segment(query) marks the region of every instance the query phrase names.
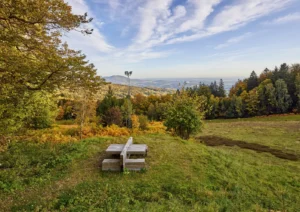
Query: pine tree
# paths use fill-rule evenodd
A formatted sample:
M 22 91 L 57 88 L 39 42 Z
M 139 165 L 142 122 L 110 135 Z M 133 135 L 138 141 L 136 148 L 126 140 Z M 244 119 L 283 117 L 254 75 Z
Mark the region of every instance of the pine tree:
M 258 78 L 256 73 L 254 72 L 256 71 L 252 71 L 250 76 L 247 82 L 247 91 L 249 91 L 258 86 Z
M 218 93 L 218 97 L 225 97 L 226 95 L 225 88 L 224 87 L 224 83 L 222 79 L 220 79 L 218 91 L 220 91 Z

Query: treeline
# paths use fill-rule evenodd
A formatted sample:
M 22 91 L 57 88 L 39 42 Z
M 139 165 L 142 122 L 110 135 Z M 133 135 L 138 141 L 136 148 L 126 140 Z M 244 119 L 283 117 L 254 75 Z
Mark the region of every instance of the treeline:
M 167 109 L 169 103 L 172 99 L 172 95 L 170 94 L 160 96 L 156 95 L 145 96 L 141 94 L 138 94 L 130 98 L 126 97 L 122 98 L 117 98 L 114 93 L 110 86 L 106 96 L 101 100 L 90 102 L 89 104 L 93 105 L 90 110 L 95 110 L 88 113 L 95 114 L 94 122 L 95 119 L 97 123 L 105 126 L 109 126 L 113 124 L 120 126 L 130 127 L 137 118 L 140 125 L 143 126 L 147 124 L 148 120 L 153 121 L 162 121 L 166 118 L 165 112 Z M 56 120 L 73 120 L 77 119 L 77 112 L 76 108 L 78 103 L 74 100 L 61 99 L 58 104 L 59 110 L 59 114 L 56 118 Z
M 201 111 L 206 119 L 225 118 L 233 118 L 248 117 L 262 115 L 278 114 L 291 112 L 295 113 L 300 112 L 300 64 L 295 64 L 289 67 L 285 62 L 280 67 L 273 70 L 265 69 L 259 76 L 253 71 L 250 75 L 250 77 L 243 80 L 238 80 L 227 95 L 224 88 L 224 83 L 222 79 L 217 83 L 216 81 L 208 85 L 201 83 L 199 85 L 181 90 L 172 95 L 171 94 L 158 96 L 153 95 L 147 96 L 140 94 L 135 95 L 130 98 L 126 97 L 119 99 L 115 97 L 111 87 L 103 100 L 97 102 L 93 108 L 96 110 L 97 122 L 105 126 L 114 124 L 120 126 L 130 126 L 131 116 L 136 115 L 142 122 L 153 121 L 164 121 L 167 117 L 167 111 L 174 100 L 184 91 L 190 98 L 201 98 L 199 107 Z M 60 105 L 61 111 L 59 119 L 72 119 L 76 118 L 76 113 L 71 101 L 67 101 Z
M 275 69 L 271 70 L 267 68 L 258 76 L 255 71 L 252 71 L 250 77 L 243 80 L 238 80 L 232 88 L 227 96 L 219 92 L 225 90 L 222 86 L 222 79 L 218 86 L 215 82 L 210 85 L 200 84 L 191 88 L 186 88 L 190 96 L 200 96 L 206 99 L 204 107 L 205 109 L 205 116 L 207 119 L 222 118 L 233 118 L 246 117 L 294 112 L 300 112 L 300 64 L 295 64 L 289 67 L 285 62 L 279 68 L 275 67 Z

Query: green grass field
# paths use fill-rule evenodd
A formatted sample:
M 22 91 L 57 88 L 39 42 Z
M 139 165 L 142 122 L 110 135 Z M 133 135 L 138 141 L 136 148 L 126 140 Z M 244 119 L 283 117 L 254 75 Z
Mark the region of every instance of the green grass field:
M 7 151 L 0 155 L 0 211 L 171 211 L 299 211 L 300 205 L 300 159 L 295 161 L 279 158 L 267 152 L 260 152 L 235 146 L 206 146 L 198 136 L 213 136 L 217 138 L 228 139 L 267 146 L 276 150 L 280 150 L 284 153 L 292 154 L 299 158 L 300 154 L 300 116 L 281 117 L 254 118 L 248 119 L 207 121 L 202 132 L 193 139 L 185 141 L 167 134 L 154 134 L 134 137 L 134 143 L 146 143 L 149 147 L 149 153 L 146 159 L 148 169 L 143 173 L 118 173 L 102 172 L 99 166 L 105 150 L 110 143 L 125 143 L 126 138 L 91 138 L 77 143 L 67 144 L 54 144 L 12 143 Z

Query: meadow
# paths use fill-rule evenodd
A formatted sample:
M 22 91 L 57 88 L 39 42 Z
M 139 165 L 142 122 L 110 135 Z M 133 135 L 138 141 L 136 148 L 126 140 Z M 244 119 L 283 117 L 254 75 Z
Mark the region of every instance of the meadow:
M 239 119 L 206 121 L 203 131 L 191 139 L 186 141 L 165 133 L 151 133 L 134 135 L 134 143 L 146 143 L 149 147 L 149 151 L 146 161 L 148 170 L 141 172 L 130 172 L 118 173 L 101 171 L 101 160 L 105 157 L 104 152 L 108 145 L 114 143 L 125 143 L 127 137 L 115 137 L 105 136 L 64 143 L 54 142 L 12 142 L 5 151 L 0 154 L 0 211 L 300 211 L 300 115 L 290 115 L 288 116 L 261 117 L 246 119 Z M 270 149 L 279 151 L 284 155 L 294 155 L 285 159 L 275 154 L 271 154 Z M 249 148 L 257 145 L 268 147 L 261 151 Z

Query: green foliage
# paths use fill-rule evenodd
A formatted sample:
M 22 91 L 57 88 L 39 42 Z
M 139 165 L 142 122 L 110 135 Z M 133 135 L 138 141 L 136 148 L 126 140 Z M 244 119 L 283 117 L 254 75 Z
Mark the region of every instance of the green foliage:
M 295 81 L 295 86 L 296 88 L 295 95 L 297 98 L 297 104 L 298 112 L 300 112 L 300 73 L 298 74 L 297 75 Z
M 57 106 L 53 96 L 45 92 L 34 92 L 31 97 L 27 103 L 28 106 L 27 111 L 27 117 L 25 120 L 25 124 L 30 128 L 37 129 L 41 129 L 50 127 L 54 120 L 57 113 Z
M 125 119 L 126 127 L 131 128 L 131 115 L 134 114 L 133 106 L 131 100 L 129 99 L 127 99 L 123 102 L 125 103 L 121 106 L 121 110 L 124 118 Z
M 149 121 L 148 120 L 147 116 L 143 115 L 141 115 L 138 117 L 139 121 L 139 128 L 142 130 L 147 130 L 148 128 Z
M 108 109 L 105 114 L 102 120 L 102 122 L 109 126 L 114 124 L 115 125 L 122 126 L 123 124 L 123 118 L 121 110 L 119 107 L 113 107 L 109 109 Z
M 106 95 L 103 100 L 99 103 L 96 110 L 97 112 L 97 116 L 101 116 L 101 117 L 105 116 L 105 114 L 109 109 L 113 107 L 117 107 L 121 105 L 120 104 L 119 100 L 115 97 L 112 89 L 110 85 L 109 88 L 109 89 Z
M 147 114 L 150 120 L 155 120 L 156 114 L 155 106 L 151 103 L 148 108 Z
M 47 117 L 48 112 L 41 109 L 35 114 L 29 109 L 35 107 L 29 99 L 33 97 L 35 92 L 47 92 L 51 94 L 56 93 L 60 88 L 67 89 L 80 88 L 84 87 L 89 90 L 95 91 L 104 81 L 97 74 L 95 67 L 86 60 L 86 56 L 79 51 L 70 50 L 67 44 L 62 42 L 61 39 L 63 32 L 68 32 L 72 30 L 80 31 L 84 34 L 91 34 L 92 30 L 79 28 L 84 24 L 91 22 L 92 19 L 88 18 L 86 14 L 78 15 L 72 14 L 72 9 L 66 2 L 59 0 L 47 1 L 43 0 L 29 1 L 17 0 L 13 1 L 7 0 L 0 1 L 0 56 L 1 60 L 0 65 L 0 102 L 0 132 L 4 134 L 9 134 L 17 132 L 25 125 L 29 125 L 35 128 L 40 128 L 47 127 L 50 123 Z
M 243 116 L 244 112 L 243 104 L 242 99 L 241 97 L 238 97 L 234 95 L 231 99 L 230 105 L 229 106 L 226 112 L 226 116 L 230 118 L 241 117 Z
M 181 95 L 174 96 L 173 100 L 170 104 L 166 112 L 166 119 L 164 123 L 168 130 L 174 130 L 175 134 L 179 136 L 184 139 L 189 139 L 191 134 L 199 132 L 202 126 L 202 120 L 203 113 L 199 109 L 200 101 L 199 103 L 199 98 L 195 97 L 193 98 L 188 96 L 186 92 L 182 91 Z
M 290 107 L 291 105 L 291 100 L 290 96 L 288 92 L 287 85 L 283 79 L 278 79 L 275 84 L 276 92 L 276 104 L 277 112 L 282 113 L 286 113 Z
M 23 98 L 19 98 L 17 94 L 16 95 L 12 94 L 11 97 L 2 99 L 0 101 L 0 133 L 7 135 L 22 130 L 30 128 L 36 129 L 40 129 L 50 127 L 55 118 L 57 111 L 55 100 L 52 95 L 47 92 L 43 91 L 36 91 L 34 92 L 25 92 Z

